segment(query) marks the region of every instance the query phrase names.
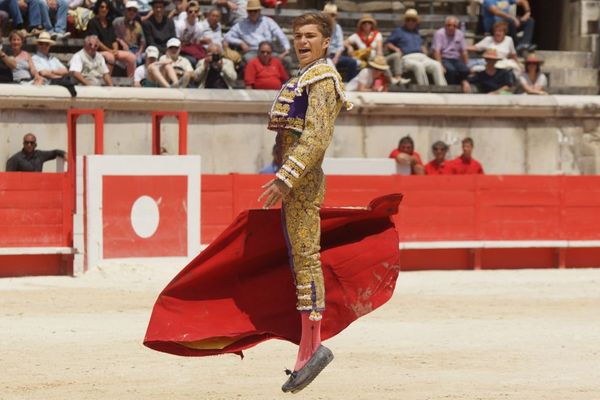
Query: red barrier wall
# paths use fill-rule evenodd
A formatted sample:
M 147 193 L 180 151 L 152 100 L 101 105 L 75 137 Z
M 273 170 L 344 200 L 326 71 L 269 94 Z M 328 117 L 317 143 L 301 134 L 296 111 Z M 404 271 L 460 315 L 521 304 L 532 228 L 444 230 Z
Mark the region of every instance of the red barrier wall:
M 71 192 L 67 174 L 57 173 L 0 173 L 0 248 L 4 249 L 0 257 L 0 276 L 43 275 L 72 273 L 72 254 L 53 254 L 54 249 L 45 254 L 43 248 L 72 247 L 73 226 L 71 208 Z M 36 248 L 36 254 L 27 254 L 17 248 Z
M 401 192 L 405 196 L 396 220 L 401 242 L 460 241 L 600 240 L 600 177 L 592 176 L 328 176 L 325 206 L 365 206 L 372 198 L 386 193 Z M 596 249 L 571 249 L 538 248 L 532 249 L 479 249 L 403 250 L 403 269 L 481 268 L 550 267 L 557 266 L 600 267 L 600 251 Z M 247 208 L 260 207 L 257 199 L 261 192 L 260 186 L 269 180 L 269 175 L 202 175 L 202 241 L 207 244 L 230 223 L 236 214 Z

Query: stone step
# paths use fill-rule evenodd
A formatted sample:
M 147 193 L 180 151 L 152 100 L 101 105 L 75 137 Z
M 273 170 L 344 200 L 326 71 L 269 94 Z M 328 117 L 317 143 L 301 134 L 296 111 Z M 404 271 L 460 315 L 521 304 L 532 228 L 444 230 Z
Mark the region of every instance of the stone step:
M 539 50 L 534 53 L 545 61 L 544 68 L 589 68 L 593 67 L 592 62 L 592 53 L 583 51 L 553 51 Z
M 583 87 L 598 88 L 598 70 L 591 68 L 546 68 L 544 65 L 543 72 L 548 73 L 550 87 Z

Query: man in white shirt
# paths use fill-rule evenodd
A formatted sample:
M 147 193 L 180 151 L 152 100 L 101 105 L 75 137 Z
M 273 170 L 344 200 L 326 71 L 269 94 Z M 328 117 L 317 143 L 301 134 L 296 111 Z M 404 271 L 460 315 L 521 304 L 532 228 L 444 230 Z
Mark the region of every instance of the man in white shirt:
M 89 35 L 84 40 L 84 45 L 83 49 L 73 55 L 70 62 L 69 71 L 73 79 L 79 84 L 87 86 L 102 86 L 103 84 L 107 86 L 113 86 L 112 80 L 110 76 L 109 71 L 103 56 L 97 52 L 98 44 L 98 37 L 95 35 Z
M 205 57 L 206 51 L 204 47 L 200 42 L 202 32 L 198 17 L 200 10 L 199 4 L 195 1 L 188 2 L 186 13 L 186 19 L 175 21 L 175 29 L 177 38 L 179 38 L 181 42 L 181 54 L 189 60 L 192 65 L 196 65 L 197 61 Z

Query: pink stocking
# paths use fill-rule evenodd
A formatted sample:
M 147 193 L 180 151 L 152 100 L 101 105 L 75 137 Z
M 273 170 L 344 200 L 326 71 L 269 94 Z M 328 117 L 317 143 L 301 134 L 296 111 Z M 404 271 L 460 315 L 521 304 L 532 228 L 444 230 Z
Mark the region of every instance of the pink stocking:
M 301 312 L 302 332 L 300 344 L 294 371 L 300 370 L 308 361 L 313 354 L 321 344 L 321 320 L 314 321 L 309 318 L 310 314 L 309 312 Z

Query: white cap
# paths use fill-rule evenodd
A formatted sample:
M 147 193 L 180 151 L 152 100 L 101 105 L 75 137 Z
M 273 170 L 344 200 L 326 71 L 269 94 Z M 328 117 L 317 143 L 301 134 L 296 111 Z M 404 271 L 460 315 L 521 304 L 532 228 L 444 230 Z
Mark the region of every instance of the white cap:
M 137 2 L 134 0 L 128 0 L 125 5 L 126 10 L 127 9 L 131 8 L 135 8 L 135 9 L 139 10 L 139 6 Z
M 154 46 L 148 46 L 145 51 L 146 57 L 151 58 L 158 58 L 160 53 L 158 49 Z
M 179 39 L 175 38 L 168 39 L 166 47 L 168 48 L 171 47 L 178 47 L 178 49 L 181 45 L 181 43 Z

